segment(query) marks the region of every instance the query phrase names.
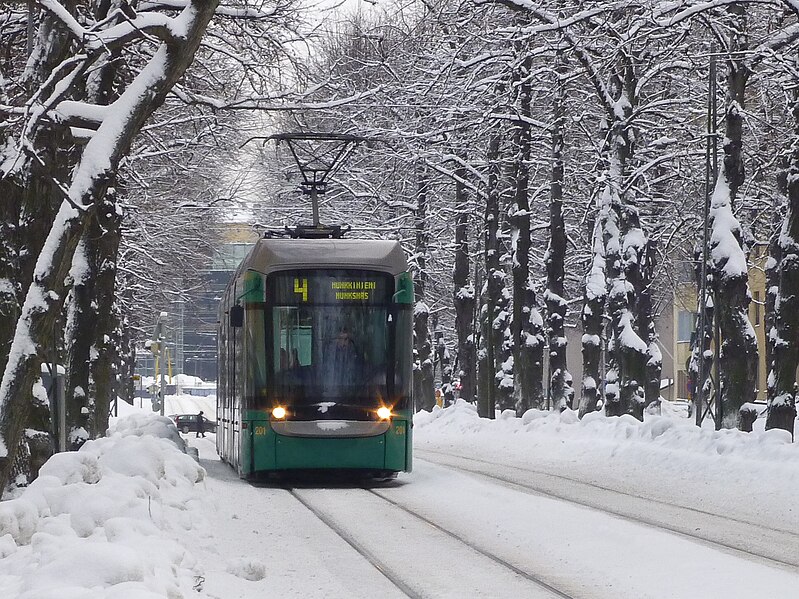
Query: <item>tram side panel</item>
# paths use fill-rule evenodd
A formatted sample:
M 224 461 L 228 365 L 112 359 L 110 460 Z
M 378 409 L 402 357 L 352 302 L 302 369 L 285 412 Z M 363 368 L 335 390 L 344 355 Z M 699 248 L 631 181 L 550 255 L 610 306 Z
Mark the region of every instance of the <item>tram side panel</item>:
M 218 317 L 217 340 L 217 427 L 216 444 L 218 453 L 223 461 L 230 463 L 227 446 L 229 431 L 227 424 L 227 407 L 229 400 L 229 392 L 227 384 L 228 363 L 227 354 L 227 337 L 230 330 L 228 320 L 228 299 L 229 293 L 227 290 L 220 306 Z
M 217 451 L 222 459 L 229 464 L 241 474 L 241 462 L 239 436 L 239 426 L 237 405 L 241 397 L 243 380 L 240 370 L 241 356 L 243 351 L 240 328 L 231 326 L 231 309 L 235 304 L 236 283 L 234 279 L 226 293 L 220 306 L 218 338 L 217 413 L 218 430 L 217 435 Z

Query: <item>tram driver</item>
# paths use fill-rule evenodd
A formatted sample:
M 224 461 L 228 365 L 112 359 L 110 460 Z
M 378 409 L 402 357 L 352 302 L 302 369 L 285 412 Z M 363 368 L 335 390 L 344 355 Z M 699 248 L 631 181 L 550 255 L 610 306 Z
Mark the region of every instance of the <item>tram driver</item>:
M 353 339 L 347 327 L 341 327 L 336 336 L 330 344 L 325 356 L 325 378 L 327 383 L 338 386 L 355 384 L 360 375 L 360 359 Z

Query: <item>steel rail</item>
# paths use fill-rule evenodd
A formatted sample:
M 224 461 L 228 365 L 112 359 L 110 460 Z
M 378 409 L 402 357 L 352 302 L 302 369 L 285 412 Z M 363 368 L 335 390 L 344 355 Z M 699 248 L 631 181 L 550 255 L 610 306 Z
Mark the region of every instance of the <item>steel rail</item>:
M 443 527 L 415 511 L 391 499 L 369 487 L 365 487 L 364 489 L 395 507 L 432 527 L 436 530 L 452 538 L 465 545 L 477 553 L 502 566 L 510 570 L 519 576 L 533 583 L 551 593 L 555 596 L 561 599 L 576 599 L 572 596 L 567 594 L 551 585 L 540 578 L 518 567 L 498 556 L 476 545 L 462 536 Z
M 350 534 L 321 511 L 314 507 L 292 488 L 288 487 L 284 487 L 292 496 L 349 545 L 371 565 L 390 582 L 404 594 L 411 599 L 425 599 L 424 595 L 418 593 L 402 580 L 402 578 L 372 553 L 365 548 Z

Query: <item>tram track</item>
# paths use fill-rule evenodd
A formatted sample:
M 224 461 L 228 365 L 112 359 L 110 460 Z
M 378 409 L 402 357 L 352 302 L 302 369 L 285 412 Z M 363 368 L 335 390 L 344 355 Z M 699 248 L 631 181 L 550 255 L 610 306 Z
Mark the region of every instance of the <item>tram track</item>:
M 440 525 L 417 511 L 398 502 L 371 487 L 360 487 L 357 491 L 362 491 L 379 500 L 393 509 L 400 511 L 426 527 L 455 542 L 507 572 L 509 576 L 514 576 L 535 586 L 534 595 L 526 594 L 521 596 L 545 599 L 578 599 L 555 587 L 533 573 L 526 571 L 487 549 L 481 547 L 463 536 Z M 438 595 L 418 592 L 405 581 L 410 574 L 403 576 L 362 543 L 345 527 L 336 522 L 334 518 L 315 506 L 293 488 L 286 488 L 293 497 L 365 559 L 401 592 L 411 598 L 432 599 Z
M 565 476 L 517 466 L 504 466 L 476 458 L 454 457 L 446 453 L 429 450 L 416 450 L 417 457 L 432 464 L 470 475 L 476 475 L 515 490 L 567 502 L 591 509 L 604 512 L 631 522 L 687 538 L 730 553 L 739 554 L 794 572 L 799 571 L 799 534 L 735 518 L 728 518 L 706 511 L 673 504 L 654 498 L 644 497 Z M 535 477 L 535 483 L 526 482 L 512 476 L 496 473 L 504 468 L 518 474 Z M 594 489 L 593 499 L 586 499 L 585 489 Z M 654 504 L 658 510 L 650 510 Z
M 481 548 L 462 536 L 439 525 L 428 518 L 372 489 L 368 488 L 366 490 L 397 508 L 432 527 L 438 531 L 461 543 L 469 548 L 499 565 L 511 571 L 517 575 L 533 583 L 539 587 L 547 591 L 559 599 L 575 599 L 575 598 L 552 586 L 542 579 L 517 567 L 511 563 L 493 553 Z
M 300 503 L 351 547 L 384 577 L 400 591 L 410 599 L 425 599 L 424 595 L 418 593 L 402 580 L 401 576 L 359 542 L 343 527 L 338 524 L 323 511 L 318 509 L 303 497 L 294 489 L 286 487 L 287 491 Z

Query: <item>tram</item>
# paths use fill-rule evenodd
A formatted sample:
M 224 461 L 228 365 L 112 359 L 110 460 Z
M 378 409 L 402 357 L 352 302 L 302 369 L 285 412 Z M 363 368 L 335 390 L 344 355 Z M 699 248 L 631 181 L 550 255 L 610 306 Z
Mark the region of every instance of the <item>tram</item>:
M 217 400 L 217 451 L 243 478 L 254 479 L 294 471 L 350 471 L 378 478 L 392 478 L 399 472 L 412 471 L 412 317 L 413 285 L 404 253 L 398 242 L 339 238 L 261 238 L 236 271 L 225 292 L 219 308 Z

